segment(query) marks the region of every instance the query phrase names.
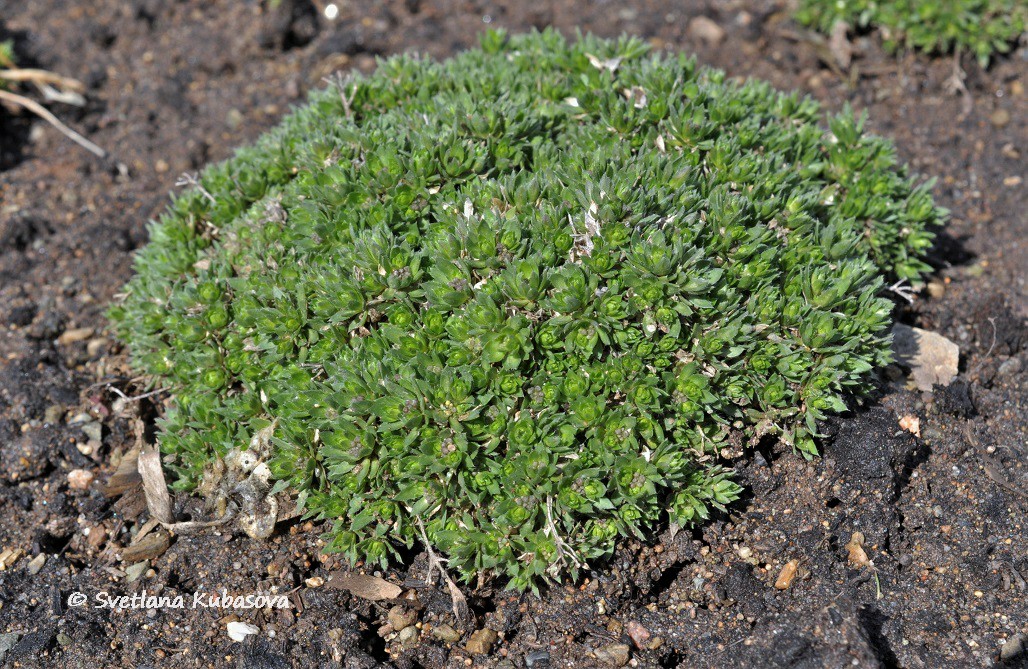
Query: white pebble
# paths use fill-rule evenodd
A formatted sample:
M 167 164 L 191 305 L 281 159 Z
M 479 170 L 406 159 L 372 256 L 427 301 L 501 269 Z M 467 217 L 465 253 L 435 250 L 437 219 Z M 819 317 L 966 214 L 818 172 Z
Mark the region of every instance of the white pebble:
M 251 624 L 243 622 L 235 621 L 227 624 L 227 631 L 228 635 L 233 641 L 240 642 L 244 641 L 247 636 L 259 633 L 259 628 Z
M 89 488 L 95 478 L 93 473 L 87 470 L 81 469 L 75 469 L 70 471 L 69 471 L 67 476 L 69 485 L 72 489 L 84 490 Z

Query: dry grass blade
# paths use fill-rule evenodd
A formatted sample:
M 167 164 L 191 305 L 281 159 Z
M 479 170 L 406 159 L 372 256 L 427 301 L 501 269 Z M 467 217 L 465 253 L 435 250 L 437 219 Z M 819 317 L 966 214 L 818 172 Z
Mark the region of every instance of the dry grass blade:
M 12 82 L 27 82 L 53 85 L 66 90 L 81 93 L 85 91 L 85 86 L 78 80 L 60 75 L 46 70 L 30 68 L 17 68 L 0 70 L 0 80 Z
M 22 107 L 35 114 L 50 124 L 67 137 L 98 157 L 103 158 L 107 155 L 105 151 L 66 125 L 44 107 L 32 99 L 7 91 L 0 90 L 0 100 Z

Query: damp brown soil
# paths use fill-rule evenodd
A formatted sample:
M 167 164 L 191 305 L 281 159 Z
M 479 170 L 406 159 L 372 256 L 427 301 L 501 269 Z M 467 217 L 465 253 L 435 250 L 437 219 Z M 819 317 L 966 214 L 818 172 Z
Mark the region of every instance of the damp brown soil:
M 23 61 L 77 78 L 87 86 L 85 107 L 53 106 L 60 117 L 111 153 L 99 161 L 42 123 L 0 109 L 0 640 L 0 664 L 7 666 L 467 667 L 963 667 L 1026 666 L 1017 635 L 1028 635 L 1028 228 L 1023 185 L 1026 144 L 1026 51 L 1023 47 L 985 71 L 964 59 L 966 96 L 950 91 L 953 60 L 883 52 L 875 35 L 854 37 L 855 69 L 840 73 L 816 39 L 790 21 L 784 5 L 745 0 L 492 2 L 487 0 L 391 0 L 377 3 L 339 2 L 336 20 L 326 20 L 323 1 L 283 0 L 274 8 L 256 1 L 0 0 L 3 38 L 12 37 Z M 815 96 L 832 110 L 849 104 L 868 113 L 870 130 L 889 137 L 915 172 L 939 178 L 934 194 L 953 218 L 933 252 L 933 284 L 911 305 L 897 306 L 897 319 L 944 335 L 961 347 L 960 374 L 952 385 L 927 394 L 907 388 L 901 375 L 885 373 L 874 399 L 825 425 L 823 456 L 809 461 L 772 444 L 733 461 L 748 492 L 746 498 L 695 531 L 657 532 L 649 542 L 623 542 L 614 557 L 577 581 L 523 596 L 490 584 L 464 588 L 473 619 L 456 621 L 446 588 L 424 584 L 427 555 L 411 552 L 405 564 L 379 576 L 406 589 L 402 603 L 366 600 L 323 583 L 350 566 L 321 554 L 320 526 L 298 520 L 282 522 L 271 540 L 258 541 L 228 530 L 176 535 L 155 543 L 147 564 L 125 560 L 125 551 L 149 518 L 137 490 L 110 497 L 102 493 L 123 455 L 135 444 L 131 412 L 152 423 L 160 397 L 119 404 L 117 392 L 141 391 L 103 317 L 106 306 L 132 273 L 132 252 L 147 241 L 146 222 L 159 214 L 180 175 L 220 159 L 266 130 L 333 71 L 374 69 L 376 57 L 411 50 L 441 58 L 471 46 L 488 26 L 640 35 L 658 48 L 695 53 L 699 62 Z M 288 596 L 289 608 L 253 610 L 190 606 L 195 594 L 215 595 L 275 592 Z M 126 596 L 144 592 L 185 600 L 185 609 L 95 608 L 101 595 Z M 250 623 L 259 631 L 237 643 L 226 633 L 229 622 Z M 868 564 L 854 565 L 848 547 L 858 531 Z M 203 515 L 195 500 L 179 498 L 177 513 Z M 903 417 L 919 418 L 919 437 L 899 425 Z M 87 606 L 70 606 L 74 592 L 87 595 Z

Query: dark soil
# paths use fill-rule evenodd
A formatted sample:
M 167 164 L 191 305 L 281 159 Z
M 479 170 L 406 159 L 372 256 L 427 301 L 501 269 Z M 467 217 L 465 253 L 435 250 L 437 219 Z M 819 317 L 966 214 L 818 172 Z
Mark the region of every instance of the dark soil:
M 857 38 L 856 74 L 843 75 L 821 61 L 816 41 L 789 20 L 783 6 L 747 0 L 493 2 L 485 0 L 339 1 L 336 21 L 325 19 L 323 2 L 284 0 L 275 9 L 254 0 L 98 0 L 87 2 L 0 0 L 0 16 L 25 61 L 83 80 L 88 86 L 86 108 L 54 107 L 61 117 L 112 154 L 100 162 L 40 122 L 0 110 L 0 562 L 0 661 L 10 666 L 138 666 L 553 667 L 939 667 L 997 666 L 1028 666 L 1016 635 L 1028 635 L 1028 229 L 1023 185 L 1026 143 L 1025 47 L 983 71 L 964 61 L 972 107 L 947 89 L 953 60 L 882 52 L 875 35 Z M 900 320 L 947 336 L 962 349 L 961 374 L 953 385 L 926 394 L 906 388 L 901 373 L 886 374 L 876 398 L 825 426 L 824 457 L 809 461 L 771 444 L 734 462 L 750 495 L 704 527 L 622 545 L 615 558 L 576 583 L 521 597 L 489 584 L 465 589 L 475 620 L 455 621 L 446 588 L 424 586 L 425 554 L 383 577 L 410 588 L 419 634 L 386 628 L 390 602 L 371 602 L 319 584 L 348 566 L 321 555 L 318 526 L 286 521 L 269 542 L 226 531 L 176 536 L 139 579 L 129 583 L 121 553 L 148 518 L 137 487 L 120 497 L 103 494 L 121 456 L 134 445 L 133 415 L 152 423 L 160 396 L 125 403 L 114 392 L 141 393 L 103 319 L 104 308 L 131 274 L 131 252 L 147 241 L 146 222 L 160 212 L 176 180 L 257 137 L 334 70 L 375 68 L 375 56 L 415 49 L 441 58 L 472 45 L 486 24 L 517 30 L 552 25 L 572 34 L 576 27 L 604 35 L 639 34 L 661 48 L 695 52 L 700 62 L 812 94 L 834 110 L 846 103 L 868 111 L 872 130 L 890 137 L 916 172 L 940 178 L 935 193 L 954 218 L 933 253 L 938 275 L 912 306 L 897 309 Z M 92 609 L 99 592 L 117 595 L 269 592 L 288 593 L 293 607 L 274 611 Z M 726 31 L 721 43 L 705 42 L 687 27 L 703 15 Z M 228 638 L 225 625 L 238 617 L 261 630 L 239 644 Z M 472 632 L 488 627 L 500 635 L 486 654 L 472 655 Z M 847 546 L 858 531 L 871 566 L 852 566 Z M 74 468 L 96 475 L 84 491 L 68 485 Z M 787 590 L 772 586 L 792 560 L 797 573 Z M 898 425 L 904 415 L 920 418 L 920 438 Z M 90 597 L 87 608 L 67 605 L 76 591 Z M 178 510 L 201 515 L 196 501 L 184 499 Z M 457 641 L 439 638 L 442 625 L 456 627 Z

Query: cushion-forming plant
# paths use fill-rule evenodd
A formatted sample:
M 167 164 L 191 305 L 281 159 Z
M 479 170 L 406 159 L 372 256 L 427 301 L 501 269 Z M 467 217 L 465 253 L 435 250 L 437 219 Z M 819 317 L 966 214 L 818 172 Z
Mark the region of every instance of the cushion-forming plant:
M 489 32 L 479 48 L 442 63 L 410 55 L 384 60 L 373 75 L 337 81 L 236 157 L 207 169 L 154 224 L 125 297 L 110 313 L 137 366 L 173 392 L 160 426 L 160 447 L 182 490 L 213 479 L 253 441 L 274 491 L 294 489 L 308 515 L 329 519 L 328 549 L 384 566 L 400 545 L 426 542 L 466 579 L 481 572 L 506 575 L 512 588 L 534 587 L 610 554 L 618 536 L 639 536 L 660 522 L 689 525 L 737 498 L 739 490 L 718 455 L 772 437 L 812 455 L 818 420 L 869 388 L 871 370 L 889 359 L 890 301 L 882 296 L 887 281 L 917 282 L 927 267 L 921 258 L 944 214 L 898 164 L 890 142 L 867 134 L 850 111 L 830 117 L 825 130 L 817 103 L 759 82 L 738 83 L 683 56 L 649 56 L 644 42 L 583 37 L 572 43 L 549 31 L 520 36 Z
M 877 27 L 881 32 L 885 45 L 892 50 L 901 47 L 914 48 L 931 53 L 945 53 L 960 49 L 974 55 L 985 68 L 996 53 L 1007 53 L 1024 33 L 1028 19 L 1028 5 L 1022 0 L 801 0 L 797 16 L 800 21 L 829 34 L 836 22 L 841 21 L 852 27 L 863 29 Z

